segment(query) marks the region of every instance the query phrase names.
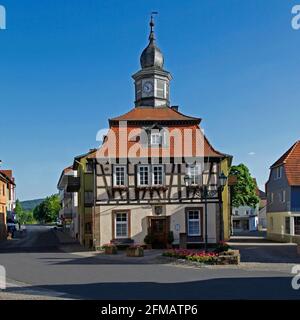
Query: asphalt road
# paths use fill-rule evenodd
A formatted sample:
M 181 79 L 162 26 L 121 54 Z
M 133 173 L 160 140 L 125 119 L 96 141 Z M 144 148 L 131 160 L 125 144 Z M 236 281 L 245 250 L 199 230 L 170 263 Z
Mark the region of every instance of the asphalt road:
M 291 286 L 292 275 L 288 272 L 280 270 L 274 271 L 271 266 L 262 270 L 252 267 L 220 267 L 197 268 L 173 265 L 165 263 L 152 263 L 146 262 L 135 263 L 128 259 L 118 260 L 101 259 L 91 256 L 79 255 L 62 251 L 60 244 L 52 228 L 45 226 L 29 226 L 27 230 L 27 235 L 20 239 L 0 244 L 0 265 L 5 266 L 9 281 L 21 285 L 8 288 L 8 292 L 40 292 L 44 290 L 53 296 L 80 299 L 232 299 L 300 299 L 300 290 L 293 290 Z

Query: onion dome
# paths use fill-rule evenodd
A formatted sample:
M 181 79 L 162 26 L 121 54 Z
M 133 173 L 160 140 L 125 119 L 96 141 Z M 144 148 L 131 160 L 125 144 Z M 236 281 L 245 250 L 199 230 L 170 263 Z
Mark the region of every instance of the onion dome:
M 155 27 L 153 16 L 151 16 L 150 27 L 149 43 L 147 47 L 144 50 L 141 55 L 140 61 L 142 69 L 147 68 L 153 67 L 161 69 L 163 69 L 164 59 L 163 55 L 160 49 L 156 46 L 154 30 L 154 25 Z

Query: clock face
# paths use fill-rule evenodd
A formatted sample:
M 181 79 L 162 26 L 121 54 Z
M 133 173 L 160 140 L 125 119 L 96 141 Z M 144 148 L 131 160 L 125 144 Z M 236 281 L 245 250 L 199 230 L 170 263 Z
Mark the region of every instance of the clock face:
M 143 92 L 147 94 L 149 94 L 153 92 L 153 83 L 149 81 L 148 81 L 144 83 L 143 86 Z

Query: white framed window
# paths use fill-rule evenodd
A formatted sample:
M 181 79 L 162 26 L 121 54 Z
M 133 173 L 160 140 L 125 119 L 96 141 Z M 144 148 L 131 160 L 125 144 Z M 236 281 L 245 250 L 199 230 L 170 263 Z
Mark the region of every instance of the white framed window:
M 283 167 L 281 166 L 276 168 L 275 169 L 275 180 L 281 179 L 282 177 L 282 173 Z
M 286 201 L 286 191 L 284 190 L 282 190 L 279 194 L 280 201 L 283 203 L 287 202 Z
M 269 200 L 270 204 L 272 204 L 274 200 L 274 194 L 272 191 L 269 195 Z
M 128 230 L 128 213 L 126 212 L 122 212 L 118 213 L 115 213 L 115 238 L 118 239 L 124 238 L 128 238 L 129 233 Z
M 151 165 L 139 165 L 138 168 L 137 178 L 139 187 L 140 186 L 149 186 L 151 185 L 156 186 L 163 185 L 164 183 L 164 166 L 162 165 L 155 165 L 149 166 Z
M 200 178 L 201 176 L 200 171 L 201 173 L 200 166 L 198 165 L 191 165 L 187 167 L 187 174 L 191 179 L 191 183 L 192 185 L 196 185 L 200 184 Z
M 138 166 L 138 185 L 142 186 L 146 186 L 150 185 L 150 166 L 146 165 L 140 165 L 142 166 Z
M 152 185 L 163 185 L 164 168 L 163 165 L 153 165 L 152 170 Z
M 127 170 L 126 166 L 121 166 L 118 165 L 114 166 L 114 186 L 126 186 L 126 182 Z
M 188 235 L 191 236 L 199 236 L 201 235 L 200 220 L 200 211 L 198 210 L 189 210 L 187 214 L 188 230 Z
M 151 146 L 160 146 L 162 141 L 162 137 L 160 133 L 158 132 L 154 132 L 156 133 L 151 133 L 150 140 Z

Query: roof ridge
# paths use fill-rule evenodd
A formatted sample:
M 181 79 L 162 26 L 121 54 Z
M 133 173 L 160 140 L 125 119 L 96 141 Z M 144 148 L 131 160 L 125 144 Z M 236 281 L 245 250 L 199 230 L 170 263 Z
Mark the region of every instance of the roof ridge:
M 285 160 L 284 163 L 286 163 L 288 159 L 294 151 L 296 147 L 297 147 L 300 142 L 300 140 L 298 140 L 291 148 L 287 155 Z
M 180 115 L 187 117 L 194 118 L 192 119 L 203 120 L 200 118 L 191 116 L 184 114 L 178 110 L 173 108 L 169 106 L 168 107 L 168 108 L 177 113 Z
M 281 165 L 286 164 L 287 159 L 297 146 L 300 142 L 300 140 L 299 140 L 296 142 L 285 152 L 272 164 L 270 168 L 272 168 L 277 167 Z

